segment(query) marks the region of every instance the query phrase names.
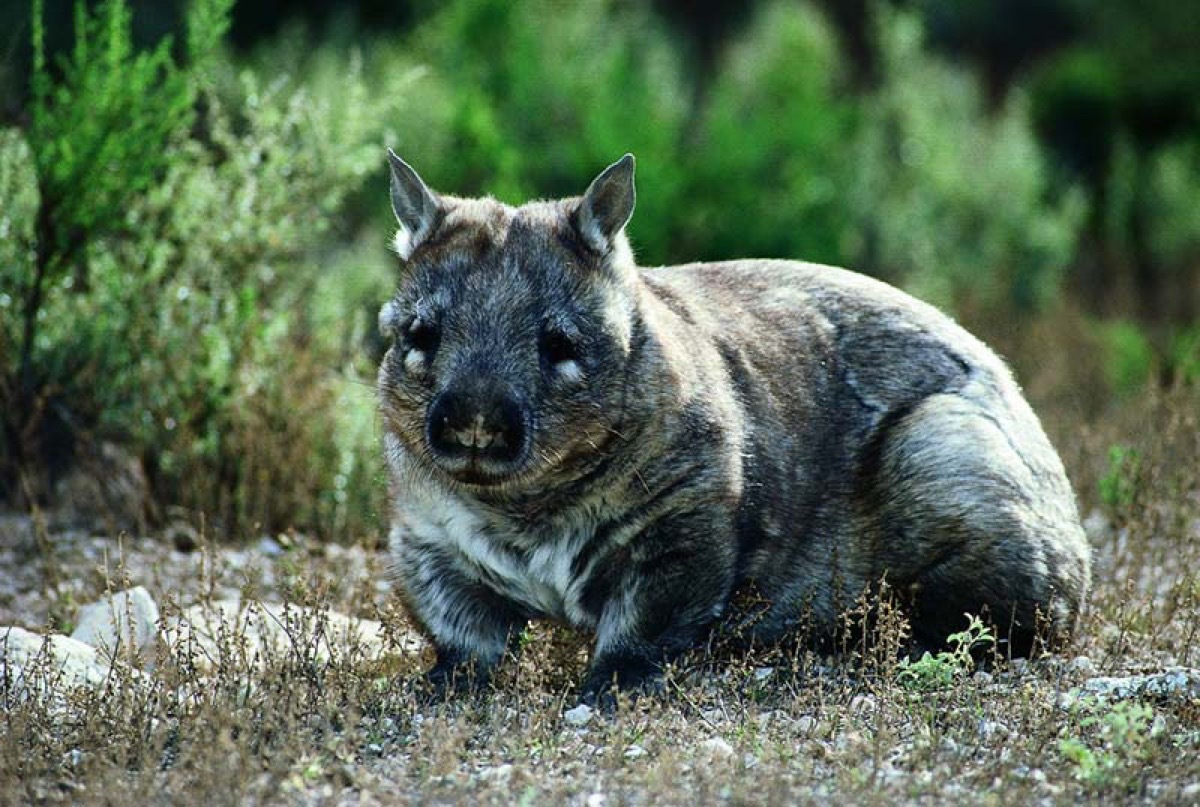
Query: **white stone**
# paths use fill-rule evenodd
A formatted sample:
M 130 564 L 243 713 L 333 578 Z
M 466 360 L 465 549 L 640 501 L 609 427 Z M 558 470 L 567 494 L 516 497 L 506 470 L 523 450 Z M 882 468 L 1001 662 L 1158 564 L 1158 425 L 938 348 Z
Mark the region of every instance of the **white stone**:
M 816 729 L 818 725 L 817 719 L 810 715 L 803 715 L 795 719 L 793 725 L 797 732 L 804 734 L 810 733 Z
M 1193 698 L 1200 697 L 1200 670 L 1188 668 L 1176 668 L 1159 673 L 1118 677 L 1099 677 L 1088 679 L 1082 687 L 1085 692 L 1103 698 L 1118 699 L 1149 696 L 1158 697 L 1182 697 Z
M 873 711 L 875 707 L 875 698 L 870 695 L 861 694 L 853 697 L 850 702 L 849 707 L 849 711 L 854 714 L 862 714 L 868 712 Z
M 1089 657 L 1085 655 L 1080 655 L 1069 662 L 1067 666 L 1069 671 L 1085 675 L 1090 675 L 1096 671 L 1096 667 Z
M 122 651 L 134 649 L 144 651 L 152 648 L 158 629 L 159 611 L 154 600 L 144 587 L 138 586 L 131 589 L 116 592 L 98 601 L 81 607 L 76 618 L 76 626 L 70 638 L 96 648 L 110 658 Z
M 594 714 L 594 710 L 586 704 L 580 704 L 575 707 L 564 712 L 564 718 L 569 725 L 576 726 L 585 726 L 590 722 Z
M 647 751 L 641 746 L 636 744 L 632 744 L 627 747 L 624 753 L 624 758 L 631 760 L 640 758 L 647 755 Z
M 726 740 L 720 737 L 712 737 L 701 743 L 700 749 L 702 754 L 712 759 L 730 759 L 734 754 L 734 749 Z
M 100 686 L 109 673 L 110 667 L 92 646 L 63 635 L 39 635 L 18 627 L 2 627 L 0 631 L 0 676 L 13 681 L 14 689 L 19 692 L 24 688 L 39 692 L 51 689 L 61 691 L 80 686 Z
M 233 651 L 245 657 L 237 659 L 259 666 L 297 652 L 312 655 L 312 660 L 323 662 L 356 650 L 368 659 L 380 658 L 395 649 L 403 653 L 420 653 L 425 641 L 414 632 L 400 636 L 398 647 L 389 647 L 386 634 L 381 623 L 373 620 L 358 619 L 335 612 L 288 605 L 231 599 L 199 604 L 187 609 L 164 627 L 163 637 L 170 648 L 189 653 L 198 666 L 210 668 L 218 663 L 223 652 Z
M 481 779 L 502 784 L 506 783 L 511 779 L 513 772 L 513 765 L 505 763 L 495 767 L 485 769 L 480 772 Z

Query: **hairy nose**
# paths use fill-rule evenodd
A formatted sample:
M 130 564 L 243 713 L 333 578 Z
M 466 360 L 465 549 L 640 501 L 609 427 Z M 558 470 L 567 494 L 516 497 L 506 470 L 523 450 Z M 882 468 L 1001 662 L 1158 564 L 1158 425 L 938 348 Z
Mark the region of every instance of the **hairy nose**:
M 526 435 L 523 411 L 515 396 L 504 390 L 477 386 L 473 388 L 451 389 L 440 394 L 429 409 L 427 420 L 428 442 L 435 453 L 448 458 L 485 458 L 501 462 L 509 462 L 516 459 L 524 450 Z

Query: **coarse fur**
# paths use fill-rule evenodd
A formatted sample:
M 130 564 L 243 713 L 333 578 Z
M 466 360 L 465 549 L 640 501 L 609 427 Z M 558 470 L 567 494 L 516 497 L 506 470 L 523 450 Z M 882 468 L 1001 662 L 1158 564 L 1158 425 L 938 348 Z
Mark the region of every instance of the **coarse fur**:
M 964 625 L 964 612 L 989 615 L 1012 653 L 1029 653 L 1042 620 L 1055 642 L 1070 635 L 1089 584 L 1089 549 L 1062 464 L 1006 367 L 989 349 L 937 310 L 883 283 L 837 268 L 790 261 L 750 260 L 645 269 L 636 266 L 623 230 L 634 207 L 633 158 L 628 155 L 601 174 L 582 197 L 509 206 L 490 199 L 459 199 L 430 192 L 410 166 L 391 154 L 393 207 L 401 226 L 395 242 L 403 264 L 396 296 L 381 311 L 380 326 L 393 342 L 380 367 L 379 392 L 391 486 L 390 551 L 403 596 L 437 648 L 436 682 L 467 668 L 482 682 L 528 619 L 552 619 L 596 633 L 596 646 L 583 695 L 594 698 L 615 680 L 623 687 L 654 686 L 667 658 L 696 644 L 748 584 L 770 605 L 750 629 L 755 640 L 777 641 L 803 620 L 831 633 L 839 612 L 881 577 L 908 599 L 915 638 L 933 647 Z

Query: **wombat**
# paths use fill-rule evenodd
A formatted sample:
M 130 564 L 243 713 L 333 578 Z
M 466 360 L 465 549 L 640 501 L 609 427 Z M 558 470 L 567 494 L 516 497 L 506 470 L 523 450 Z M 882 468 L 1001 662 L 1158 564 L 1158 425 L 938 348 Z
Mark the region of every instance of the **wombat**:
M 767 607 L 748 628 L 754 641 L 775 642 L 803 623 L 833 632 L 839 612 L 881 578 L 906 597 L 914 640 L 935 647 L 966 625 L 965 613 L 987 614 L 1010 653 L 1028 654 L 1040 634 L 1058 642 L 1070 635 L 1089 584 L 1089 549 L 1062 464 L 1002 360 L 941 312 L 881 282 L 833 267 L 783 260 L 746 260 L 645 269 L 637 267 L 624 231 L 635 205 L 634 158 L 628 154 L 602 172 L 580 197 L 512 205 L 434 194 L 408 164 L 390 152 L 392 206 L 400 226 L 393 243 L 402 263 L 397 293 L 380 311 L 380 329 L 392 341 L 379 370 L 378 388 L 391 490 L 390 554 L 403 596 L 435 646 L 437 661 L 429 677 L 440 688 L 466 671 L 481 684 L 528 621 L 540 617 L 595 632 L 595 646 L 583 698 L 611 697 L 610 687 L 655 688 L 668 658 L 696 645 L 726 612 L 735 593 L 751 585 Z

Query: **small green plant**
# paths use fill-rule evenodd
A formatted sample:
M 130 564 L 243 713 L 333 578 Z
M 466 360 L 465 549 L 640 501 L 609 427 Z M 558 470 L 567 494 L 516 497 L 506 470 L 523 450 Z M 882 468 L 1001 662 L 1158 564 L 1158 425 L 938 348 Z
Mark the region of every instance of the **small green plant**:
M 1112 445 L 1109 450 L 1108 461 L 1108 471 L 1099 481 L 1099 493 L 1103 503 L 1113 509 L 1127 510 L 1134 502 L 1137 492 L 1137 483 L 1140 466 L 1140 456 L 1135 449 L 1122 445 Z
M 968 625 L 963 631 L 951 634 L 946 638 L 951 649 L 938 652 L 936 656 L 926 651 L 918 660 L 902 659 L 897 672 L 897 681 L 903 688 L 915 692 L 929 692 L 949 688 L 956 681 L 971 672 L 976 664 L 973 653 L 995 645 L 994 631 L 977 616 L 966 614 Z
M 1130 395 L 1144 388 L 1153 376 L 1156 360 L 1154 347 L 1144 329 L 1134 322 L 1122 320 L 1103 323 L 1099 330 L 1103 360 L 1103 370 L 1111 390 L 1120 395 Z
M 1059 751 L 1063 758 L 1073 765 L 1075 777 L 1086 785 L 1097 788 L 1118 785 L 1126 789 L 1131 788 L 1139 766 L 1151 752 L 1154 740 L 1162 733 L 1162 728 L 1155 721 L 1155 711 L 1149 706 L 1138 702 L 1122 701 L 1106 706 L 1094 700 L 1083 700 L 1075 709 L 1084 715 L 1079 722 L 1080 728 L 1093 735 L 1091 743 L 1078 737 L 1065 737 L 1059 741 Z

